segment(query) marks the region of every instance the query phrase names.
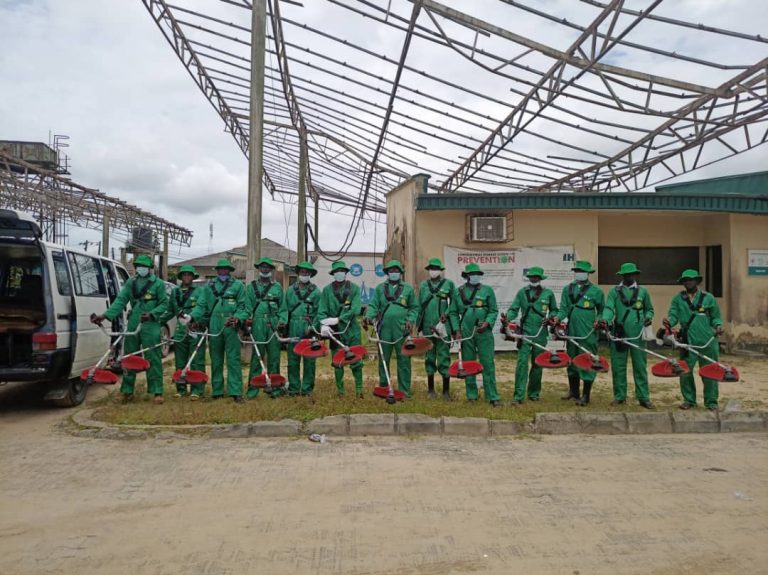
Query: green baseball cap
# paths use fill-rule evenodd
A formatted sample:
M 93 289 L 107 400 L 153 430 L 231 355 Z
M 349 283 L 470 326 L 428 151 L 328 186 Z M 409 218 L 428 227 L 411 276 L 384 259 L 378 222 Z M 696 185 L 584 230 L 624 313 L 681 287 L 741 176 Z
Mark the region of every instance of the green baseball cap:
M 590 262 L 583 260 L 577 260 L 574 264 L 571 271 L 578 271 L 590 273 L 594 273 L 595 271 Z
M 403 265 L 398 260 L 394 259 L 389 261 L 387 265 L 383 268 L 383 271 L 386 272 L 391 269 L 396 268 L 400 270 L 402 274 L 403 273 L 405 272 Z
M 236 269 L 232 264 L 229 259 L 224 258 L 220 258 L 222 259 L 219 259 L 214 267 L 214 269 L 225 268 L 227 268 L 233 271 Z
M 153 260 L 150 256 L 146 255 L 139 255 L 134 259 L 133 263 L 134 267 L 146 267 L 153 268 L 154 264 Z
M 480 268 L 478 264 L 474 263 L 471 263 L 466 265 L 464 269 L 461 273 L 461 276 L 464 278 L 471 274 L 475 274 L 484 275 L 484 272 Z
M 621 276 L 623 275 L 636 274 L 640 274 L 641 272 L 634 263 L 628 262 L 622 264 L 619 271 L 615 274 Z
M 313 277 L 317 274 L 317 271 L 311 263 L 307 261 L 303 261 L 296 265 L 296 272 L 298 273 L 299 270 L 306 270 L 310 272 L 310 276 Z
M 424 269 L 437 268 L 441 270 L 444 270 L 445 268 L 442 262 L 439 258 L 431 258 L 430 260 L 429 258 L 427 265 Z
M 527 270 L 526 274 L 525 274 L 527 278 L 531 278 L 533 276 L 538 276 L 543 280 L 548 278 L 544 275 L 544 271 L 542 267 L 537 266 L 533 266 Z
M 700 283 L 703 279 L 703 278 L 696 269 L 685 269 L 682 273 L 679 279 L 678 278 L 678 283 L 682 283 L 687 280 L 692 279 L 696 280 Z

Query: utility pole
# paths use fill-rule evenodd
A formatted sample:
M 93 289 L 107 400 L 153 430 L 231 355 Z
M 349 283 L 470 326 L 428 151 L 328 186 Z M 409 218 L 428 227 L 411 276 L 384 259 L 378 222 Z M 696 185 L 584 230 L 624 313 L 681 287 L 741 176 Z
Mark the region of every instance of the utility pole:
M 263 121 L 264 99 L 264 66 L 266 35 L 266 0 L 252 0 L 251 61 L 250 109 L 249 136 L 249 179 L 247 220 L 247 260 L 246 279 L 250 281 L 255 278 L 254 264 L 261 256 L 262 204 L 263 156 Z
M 314 223 L 313 227 L 314 245 L 314 249 L 316 253 L 319 253 L 319 193 L 315 191 L 314 198 Z
M 298 186 L 298 225 L 297 248 L 297 263 L 306 260 L 306 200 L 307 166 L 308 160 L 307 139 L 306 130 L 302 127 L 299 134 L 300 138 L 299 177 Z
M 163 233 L 163 250 L 162 255 L 161 278 L 167 281 L 168 277 L 168 266 L 169 246 L 169 242 L 168 233 L 166 229 Z
M 102 218 L 102 230 L 101 253 L 102 257 L 109 257 L 109 244 L 110 224 L 110 220 L 109 215 L 105 212 Z

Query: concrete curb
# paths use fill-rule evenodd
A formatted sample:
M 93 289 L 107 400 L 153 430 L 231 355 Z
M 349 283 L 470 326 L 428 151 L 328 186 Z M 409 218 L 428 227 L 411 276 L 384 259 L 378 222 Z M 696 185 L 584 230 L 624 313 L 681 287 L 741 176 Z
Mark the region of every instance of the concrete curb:
M 146 439 L 151 437 L 169 440 L 203 436 L 210 438 L 243 438 L 296 437 L 316 433 L 334 437 L 390 436 L 397 435 L 428 435 L 496 437 L 532 434 L 553 435 L 582 434 L 658 434 L 681 433 L 756 432 L 768 432 L 768 411 L 739 411 L 721 412 L 695 411 L 655 412 L 584 412 L 537 413 L 532 422 L 526 422 L 469 417 L 465 418 L 446 416 L 435 418 L 420 414 L 359 414 L 328 416 L 305 423 L 295 420 L 245 422 L 232 424 L 190 425 L 113 425 L 92 418 L 95 409 L 85 408 L 74 413 L 71 419 L 78 428 L 71 432 L 77 436 L 110 439 Z

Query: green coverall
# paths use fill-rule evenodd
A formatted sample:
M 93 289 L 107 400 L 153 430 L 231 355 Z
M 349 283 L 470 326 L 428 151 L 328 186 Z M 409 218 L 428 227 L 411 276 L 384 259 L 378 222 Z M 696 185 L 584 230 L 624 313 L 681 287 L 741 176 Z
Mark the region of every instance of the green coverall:
M 218 277 L 211 280 L 204 288 L 195 308 L 190 315 L 195 323 L 199 324 L 207 322 L 209 327 L 209 349 L 211 364 L 212 397 L 222 397 L 224 393 L 224 363 L 226 359 L 227 375 L 227 395 L 234 397 L 242 395 L 242 386 L 241 346 L 236 327 L 225 327 L 226 320 L 242 312 L 245 304 L 245 288 L 242 282 L 230 277 L 223 283 Z
M 145 278 L 135 277 L 129 278 L 120 291 L 116 299 L 103 315 L 111 322 L 122 313 L 129 302 L 131 306 L 127 324 L 127 331 L 134 331 L 141 323 L 141 329 L 137 335 L 126 337 L 124 341 L 124 353 L 128 354 L 160 343 L 161 337 L 161 325 L 159 321 L 166 313 L 168 300 L 163 281 L 152 274 Z M 147 373 L 147 390 L 149 394 L 158 395 L 163 393 L 162 355 L 160 346 L 142 354 L 150 364 Z M 131 396 L 134 392 L 136 372 L 127 371 L 123 374 L 120 392 Z M 149 321 L 140 322 L 142 313 L 149 313 L 153 318 Z
M 540 345 L 545 346 L 548 339 L 547 330 L 542 321 L 557 313 L 558 309 L 554 293 L 548 288 L 542 288 L 538 290 L 530 286 L 526 286 L 518 291 L 507 312 L 508 321 L 513 321 L 520 312 L 521 317 L 520 324 L 523 335 Z M 527 341 L 520 340 L 518 344 L 518 351 L 515 375 L 515 387 L 513 401 L 522 402 L 526 397 L 526 391 L 528 399 L 537 400 L 540 396 L 543 370 L 533 361 L 540 350 Z M 530 362 L 530 372 L 528 367 Z
M 361 312 L 361 294 L 359 286 L 347 280 L 340 283 L 334 282 L 322 289 L 317 319 L 318 325 L 323 319 L 334 318 L 340 319 L 338 325 L 332 327 L 334 331 L 338 333 L 337 339 L 346 346 L 361 345 L 361 335 L 360 326 L 357 319 Z M 362 360 L 349 366 L 354 378 L 356 394 L 361 394 L 363 389 Z M 335 384 L 340 395 L 344 395 L 344 367 L 334 368 Z M 330 346 L 333 353 L 340 348 L 331 341 Z
M 697 350 L 715 360 L 719 359 L 719 345 L 717 339 L 713 339 L 713 330 L 722 324 L 720 309 L 713 295 L 700 289 L 691 298 L 684 290 L 674 296 L 669 309 L 668 320 L 672 327 L 679 323 L 690 345 L 697 346 L 710 342 L 707 346 Z M 690 368 L 690 372 L 680 376 L 680 383 L 681 393 L 685 402 L 691 405 L 696 405 L 696 389 L 694 375 L 694 370 L 697 360 L 701 367 L 712 363 L 692 353 L 683 351 L 682 356 Z M 718 406 L 719 390 L 718 381 L 702 377 L 704 405 L 708 408 Z
M 176 286 L 170 294 L 166 313 L 160 321 L 161 326 L 174 317 L 178 318 L 182 314 L 190 315 L 201 296 L 204 288 L 191 286 L 187 290 L 182 286 Z M 187 326 L 178 321 L 173 336 L 175 370 L 182 370 L 186 365 L 198 342 L 197 337 L 189 336 Z M 205 342 L 203 342 L 198 349 L 189 369 L 205 372 Z M 202 396 L 204 389 L 204 384 L 193 384 L 190 391 L 194 395 Z M 177 392 L 182 395 L 187 395 L 187 385 L 177 384 Z
M 242 323 L 248 319 L 252 319 L 251 334 L 254 341 L 268 343 L 258 343 L 258 349 L 264 361 L 269 374 L 280 374 L 280 355 L 281 345 L 275 332 L 280 321 L 279 315 L 281 306 L 283 302 L 283 291 L 281 285 L 271 280 L 267 283 L 259 281 L 252 281 L 246 288 L 245 304 L 243 310 L 237 317 Z M 262 373 L 261 364 L 255 350 L 252 354 L 248 382 L 255 376 Z M 247 398 L 255 398 L 261 389 L 248 387 Z M 282 394 L 282 388 L 272 390 L 272 396 L 278 396 Z
M 588 337 L 579 341 L 580 345 L 596 355 L 598 346 L 598 336 L 594 328 L 594 324 L 600 317 L 604 304 L 604 295 L 601 289 L 588 281 L 582 284 L 575 282 L 568 284 L 563 290 L 561 297 L 560 309 L 557 316 L 561 321 L 568 321 L 568 336 L 582 337 L 592 332 Z M 568 365 L 567 372 L 570 386 L 574 383 L 578 390 L 579 378 L 586 383 L 593 383 L 596 377 L 596 372 L 581 370 L 572 365 Z M 569 341 L 566 347 L 566 352 L 570 357 L 574 357 L 584 352 Z
M 637 336 L 643 331 L 645 321 L 654 318 L 654 309 L 648 292 L 644 287 L 636 286 L 631 289 L 621 284 L 609 291 L 601 319 L 609 323 L 613 322 L 615 337 L 634 339 L 633 343 L 645 349 L 647 343 Z M 650 401 L 648 382 L 646 353 L 640 349 L 612 342 L 610 346 L 611 368 L 614 400 L 624 402 L 627 396 L 627 371 L 628 355 L 631 355 L 633 376 L 635 387 L 635 398 L 642 402 Z
M 474 338 L 462 342 L 462 360 L 478 360 L 483 367 L 482 376 L 485 399 L 490 402 L 499 401 L 500 397 L 496 387 L 493 326 L 498 316 L 498 309 L 495 295 L 491 287 L 482 284 L 472 285 L 467 283 L 458 288 L 458 294 L 451 318 L 452 325 L 459 325 L 462 337 L 468 337 L 474 332 Z M 465 378 L 467 400 L 478 400 L 478 389 L 475 376 Z M 490 326 L 481 333 L 476 329 L 486 321 Z
M 377 326 L 377 337 L 384 341 L 395 343 L 380 343 L 383 357 L 379 356 L 379 375 L 380 385 L 387 385 L 387 380 L 384 361 L 391 378 L 390 361 L 394 349 L 397 366 L 397 388 L 404 393 L 406 397 L 411 397 L 411 358 L 402 354 L 402 347 L 406 331 L 406 321 L 414 325 L 418 318 L 419 308 L 415 292 L 410 284 L 400 281 L 395 282 L 385 281 L 376 287 L 374 295 L 367 308 L 366 319 Z
M 425 359 L 426 374 L 433 375 L 438 372 L 444 377 L 448 377 L 448 371 L 450 364 L 450 344 L 435 336 L 431 329 L 443 319 L 449 338 L 457 326 L 450 326 L 449 315 L 451 304 L 458 297 L 455 285 L 452 281 L 444 278 L 422 281 L 419 287 L 419 295 L 420 325 L 416 327 L 424 335 L 432 338 L 433 348 L 426 352 Z
M 295 338 L 304 338 L 314 336 L 313 328 L 317 328 L 316 320 L 321 298 L 321 290 L 311 282 L 304 284 L 297 280 L 287 291 L 280 310 L 279 323 L 285 324 L 288 329 L 288 337 Z M 297 355 L 293 350 L 295 344 L 288 344 L 288 394 L 294 396 L 299 394 L 308 395 L 312 393 L 315 385 L 316 359 Z M 301 372 L 301 366 L 303 360 L 303 378 Z

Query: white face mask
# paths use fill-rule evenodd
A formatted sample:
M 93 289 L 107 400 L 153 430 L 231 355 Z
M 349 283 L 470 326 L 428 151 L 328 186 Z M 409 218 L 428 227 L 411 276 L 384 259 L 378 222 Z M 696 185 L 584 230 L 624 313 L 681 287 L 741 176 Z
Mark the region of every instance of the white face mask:
M 150 271 L 150 268 L 141 266 L 143 267 L 136 267 L 136 274 L 140 277 L 144 278 L 148 276 Z
M 532 287 L 536 287 L 540 286 L 540 281 L 529 281 L 530 286 Z
M 480 275 L 470 275 L 468 278 L 470 284 L 473 285 L 477 285 L 481 283 L 482 276 Z
M 401 272 L 389 272 L 388 275 L 389 280 L 393 281 L 397 281 L 400 280 L 401 276 Z
M 310 279 L 310 276 L 308 275 L 299 275 L 298 278 L 301 283 L 309 283 Z
M 346 278 L 347 274 L 347 272 L 343 271 L 339 271 L 334 273 L 334 281 L 337 282 L 344 282 Z
M 259 274 L 261 278 L 266 279 L 271 278 L 272 274 L 271 270 L 270 272 L 260 272 L 260 274 Z
M 443 270 L 428 270 L 430 278 L 432 279 L 436 279 L 441 277 L 442 271 Z
M 585 272 L 576 272 L 575 275 L 575 280 L 578 282 L 583 282 L 588 280 L 589 273 Z

